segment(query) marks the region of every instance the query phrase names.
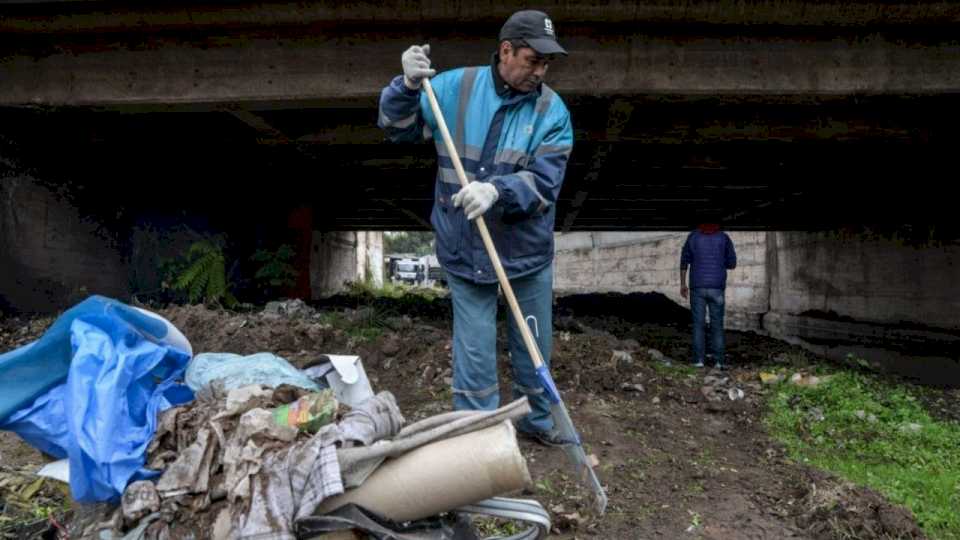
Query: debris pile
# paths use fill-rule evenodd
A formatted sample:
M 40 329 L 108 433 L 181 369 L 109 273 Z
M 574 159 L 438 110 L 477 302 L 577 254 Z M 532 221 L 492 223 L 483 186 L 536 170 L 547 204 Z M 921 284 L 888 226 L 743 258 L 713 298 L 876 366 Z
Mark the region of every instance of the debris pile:
M 403 420 L 392 395 L 385 391 L 359 408 L 346 411 L 329 390 L 314 394 L 290 384 L 275 389 L 254 385 L 226 391 L 217 382 L 198 393 L 195 402 L 165 411 L 160 418 L 157 432 L 148 449 L 149 468 L 164 471 L 157 482 L 140 481 L 129 484 L 109 526 L 113 538 L 130 538 L 130 531 L 138 531 L 132 538 L 176 537 L 190 534 L 214 538 L 253 537 L 264 534 L 293 535 L 294 520 L 310 515 L 321 501 L 344 491 L 336 449 L 361 444 L 367 445 L 398 433 Z M 311 411 L 320 413 L 307 423 L 288 417 L 291 410 L 287 405 L 310 397 Z M 108 537 L 98 529 L 105 524 L 96 523 L 83 533 Z

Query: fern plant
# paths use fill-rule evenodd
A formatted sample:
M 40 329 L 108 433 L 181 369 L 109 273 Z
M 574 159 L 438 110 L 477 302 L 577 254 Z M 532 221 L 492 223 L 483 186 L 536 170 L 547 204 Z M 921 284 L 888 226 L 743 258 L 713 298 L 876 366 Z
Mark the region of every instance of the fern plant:
M 251 260 L 261 264 L 254 277 L 260 285 L 267 289 L 277 289 L 294 286 L 299 273 L 292 263 L 296 253 L 290 245 L 285 244 L 272 251 L 263 249 L 256 251 Z
M 199 302 L 212 303 L 220 303 L 230 308 L 237 304 L 237 300 L 229 290 L 226 277 L 225 260 L 222 248 L 209 240 L 203 240 L 193 243 L 190 247 L 187 254 L 187 267 L 177 278 L 173 285 L 174 289 L 186 292 L 189 302 L 194 304 Z

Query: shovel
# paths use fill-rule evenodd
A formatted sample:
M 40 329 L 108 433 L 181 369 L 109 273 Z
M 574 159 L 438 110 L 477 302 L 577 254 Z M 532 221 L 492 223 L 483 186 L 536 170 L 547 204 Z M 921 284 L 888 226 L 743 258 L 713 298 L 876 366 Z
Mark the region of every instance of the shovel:
M 595 474 L 583 448 L 581 440 L 571 420 L 553 379 L 543 360 L 538 347 L 525 320 L 495 248 L 482 216 L 474 219 L 489 257 L 492 262 L 502 290 L 533 362 L 540 382 L 551 404 L 551 414 L 559 434 L 567 443 L 563 447 L 568 457 L 573 462 L 577 478 L 592 491 L 594 507 L 599 514 L 603 514 L 607 504 L 607 497 Z M 442 137 L 462 187 L 466 187 L 469 183 L 456 150 L 429 80 L 424 77 L 423 85 Z

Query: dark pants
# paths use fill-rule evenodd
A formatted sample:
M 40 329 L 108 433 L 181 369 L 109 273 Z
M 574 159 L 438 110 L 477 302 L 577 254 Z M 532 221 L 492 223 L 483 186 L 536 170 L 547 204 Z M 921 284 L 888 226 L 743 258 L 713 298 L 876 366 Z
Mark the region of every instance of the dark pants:
M 715 364 L 719 366 L 724 364 L 724 335 L 725 289 L 693 288 L 690 292 L 690 298 L 693 326 L 693 363 L 698 364 L 703 363 L 705 358 L 706 316 L 708 309 L 710 322 L 710 348 Z

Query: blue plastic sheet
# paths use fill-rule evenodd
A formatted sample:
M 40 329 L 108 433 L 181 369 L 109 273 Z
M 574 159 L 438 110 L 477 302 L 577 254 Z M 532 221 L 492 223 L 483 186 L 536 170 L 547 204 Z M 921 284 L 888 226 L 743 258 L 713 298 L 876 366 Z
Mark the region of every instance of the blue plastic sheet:
M 14 431 L 35 447 L 55 457 L 70 459 L 70 489 L 76 500 L 84 502 L 117 500 L 129 482 L 154 476 L 158 473 L 144 469 L 146 448 L 156 430 L 157 414 L 170 407 L 193 399 L 193 393 L 180 382 L 192 354 L 189 344 L 178 330 L 161 317 L 107 298 L 94 296 L 64 313 L 38 341 L 0 357 L 0 412 L 15 409 L 0 418 L 0 429 Z

